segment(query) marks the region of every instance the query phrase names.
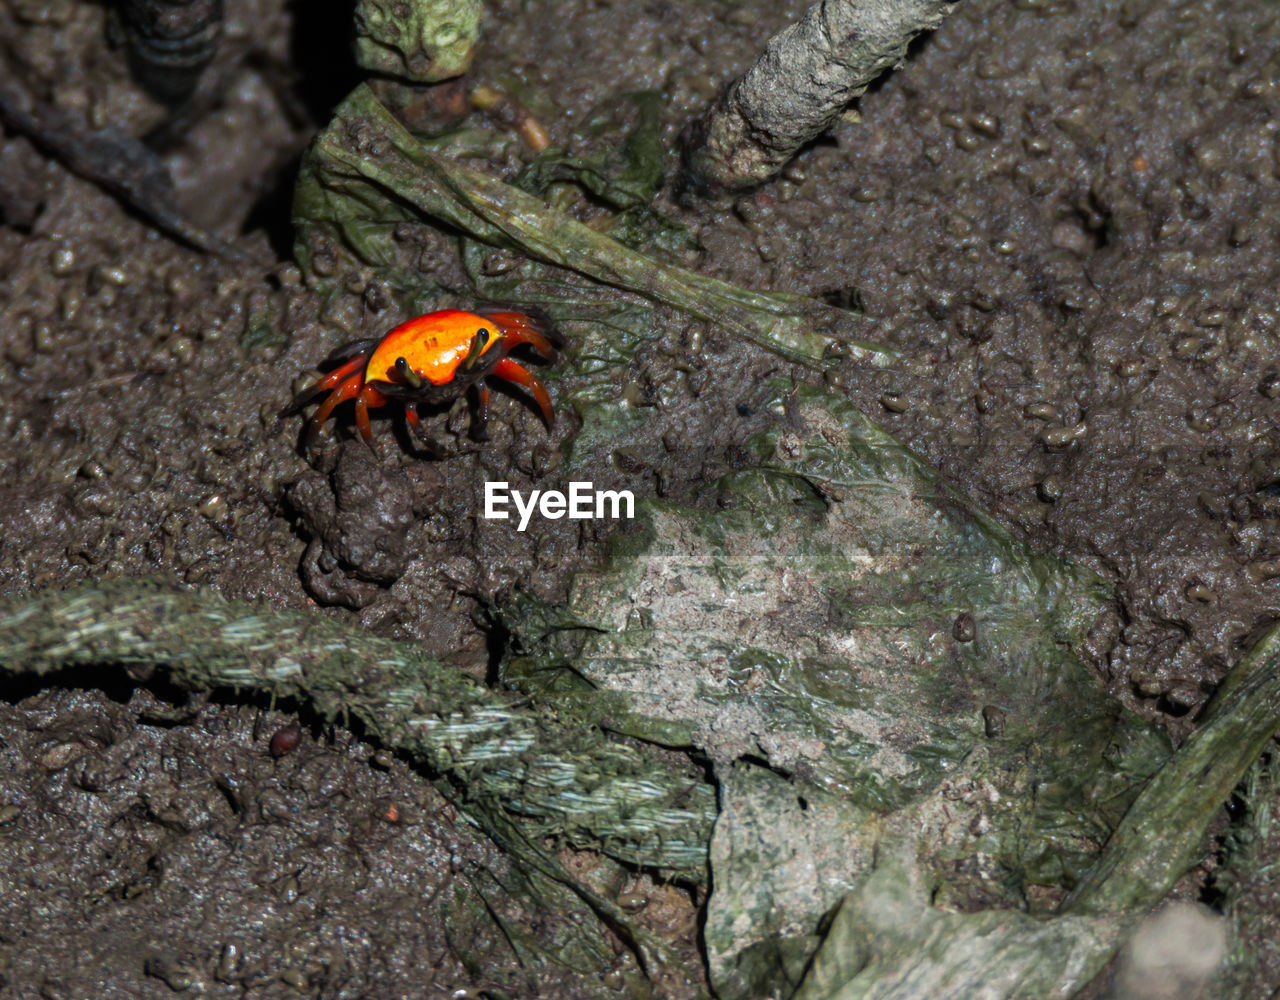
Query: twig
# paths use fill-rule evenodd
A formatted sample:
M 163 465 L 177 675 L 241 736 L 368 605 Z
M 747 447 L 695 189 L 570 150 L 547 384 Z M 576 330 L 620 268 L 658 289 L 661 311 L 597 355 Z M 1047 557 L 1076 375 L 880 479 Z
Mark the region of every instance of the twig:
M 228 260 L 268 267 L 267 263 L 197 225 L 178 208 L 174 195 L 172 178 L 160 158 L 138 139 L 110 127 L 92 132 L 76 124 L 64 110 L 36 100 L 0 62 L 0 123 L 25 137 L 72 172 L 93 183 L 147 220 L 163 233 L 185 245 Z
M 828 365 L 824 355 L 833 338 L 818 327 L 821 322 L 845 320 L 841 312 L 799 295 L 748 289 L 668 263 L 635 250 L 546 205 L 540 199 L 451 157 L 434 154 L 397 122 L 366 85 L 361 85 L 339 106 L 329 126 L 314 141 L 301 170 L 293 213 L 301 235 L 296 252 L 304 272 L 312 268 L 314 250 L 305 234 L 338 224 L 342 238 L 364 261 L 385 269 L 389 262 L 383 246 L 370 239 L 408 206 L 413 214 L 486 243 L 514 251 L 673 307 L 716 324 L 782 357 L 822 370 Z M 876 344 L 841 337 L 849 355 L 869 364 L 887 365 L 894 353 Z
M 771 38 L 753 66 L 725 90 L 709 111 L 686 127 L 684 157 L 688 180 L 701 189 L 742 189 L 768 181 L 805 143 L 816 137 L 883 72 L 901 60 L 912 37 L 938 26 L 958 3 L 945 0 L 820 0 L 799 20 Z

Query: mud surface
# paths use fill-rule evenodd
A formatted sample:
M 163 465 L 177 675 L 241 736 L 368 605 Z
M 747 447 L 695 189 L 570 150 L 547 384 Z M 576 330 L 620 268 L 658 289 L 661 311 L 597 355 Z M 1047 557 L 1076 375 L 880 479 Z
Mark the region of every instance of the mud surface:
M 560 932 L 555 915 L 512 908 L 500 889 L 512 876 L 496 846 L 457 820 L 453 806 L 399 762 L 343 732 L 297 733 L 292 750 L 279 733 L 292 732 L 288 716 L 249 707 L 169 704 L 150 694 L 90 689 L 45 692 L 2 707 L 6 783 L 24 790 L 20 811 L 5 824 L 4 954 L 5 995 L 53 997 L 100 995 L 164 996 L 189 991 L 202 995 L 271 997 L 445 995 L 463 987 L 505 989 L 519 995 L 571 993 L 577 987 L 572 969 L 523 970 L 517 954 L 491 921 L 443 924 L 439 913 L 458 883 L 485 885 L 504 922 L 553 937 Z M 31 942 L 62 942 L 48 952 Z M 633 959 L 619 948 L 620 968 Z
M 1277 12 L 1245 0 L 1169 3 L 972 0 L 773 184 L 728 206 L 680 206 L 669 181 L 664 208 L 698 237 L 700 269 L 750 286 L 801 292 L 863 309 L 863 335 L 904 353 L 896 371 L 874 373 L 849 362 L 825 376 L 1026 540 L 1102 570 L 1116 586 L 1117 606 L 1085 651 L 1115 696 L 1182 735 L 1242 650 L 1280 615 L 1280 306 Z M 220 261 L 176 244 L 13 133 L 0 139 L 0 439 L 0 586 L 5 593 L 110 576 L 159 575 L 282 607 L 308 607 L 423 646 L 479 676 L 491 665 L 481 605 L 521 587 L 559 599 L 570 571 L 596 557 L 608 523 L 534 521 L 527 533 L 479 518 L 486 479 L 527 490 L 554 475 L 575 422 L 563 411 L 551 436 L 519 394 L 494 396 L 487 443 L 472 442 L 463 404 L 427 422 L 444 455 L 432 459 L 379 418 L 376 464 L 339 421 L 308 461 L 295 449 L 301 421 L 276 416 L 331 348 L 398 323 L 373 289 L 322 302 L 287 260 L 290 163 L 348 83 L 343 17 L 273 0 L 229 0 L 225 40 L 205 79 L 200 112 L 165 158 L 186 214 L 271 265 Z M 480 977 L 432 922 L 428 900 L 468 865 L 502 869 L 496 849 L 440 819 L 449 810 L 423 778 L 343 734 L 305 733 L 300 748 L 276 759 L 266 745 L 286 718 L 227 700 L 189 709 L 82 678 L 68 690 L 13 690 L 0 706 L 1 996 L 167 995 L 199 981 L 210 995 L 422 996 L 493 986 L 533 991 L 517 958 L 494 941 Z M 599 102 L 630 90 L 661 90 L 669 140 L 802 4 L 671 2 L 624 6 L 584 1 L 544 6 L 495 2 L 469 76 L 431 92 L 419 113 L 501 133 L 490 169 L 507 174 L 528 155 L 508 114 L 467 110 L 478 84 L 514 91 L 554 142 L 572 145 L 575 125 Z M 815 377 L 709 330 L 698 345 L 679 315 L 618 377 L 627 398 L 659 410 L 646 440 L 629 441 L 589 470 L 598 484 L 684 498 L 744 459 L 738 445 L 768 417 L 756 411 L 766 376 Z M 101 5 L 65 0 L 0 2 L 0 70 L 90 126 L 141 136 L 164 124 L 167 111 L 131 78 Z M 657 994 L 687 997 L 701 989 L 691 903 L 665 888 L 638 900 L 690 960 Z M 1244 996 L 1280 987 L 1280 960 L 1263 950 Z M 547 973 L 541 996 L 599 996 L 599 985 Z M 1270 883 L 1243 880 L 1244 909 L 1267 913 Z M 449 239 L 423 251 L 427 270 L 458 269 Z M 1274 840 L 1261 840 L 1259 866 L 1276 857 Z M 386 820 L 391 801 L 412 819 Z

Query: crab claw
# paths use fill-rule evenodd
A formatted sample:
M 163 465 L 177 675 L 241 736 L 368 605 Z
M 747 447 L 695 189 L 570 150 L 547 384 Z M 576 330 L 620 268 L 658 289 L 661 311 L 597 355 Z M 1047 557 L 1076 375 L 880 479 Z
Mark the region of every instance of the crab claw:
M 481 310 L 479 314 L 490 320 L 499 328 L 511 347 L 526 343 L 530 345 L 547 360 L 554 360 L 560 347 L 564 345 L 565 339 L 554 326 L 550 318 L 540 310 L 528 307 L 525 311 L 506 310 Z

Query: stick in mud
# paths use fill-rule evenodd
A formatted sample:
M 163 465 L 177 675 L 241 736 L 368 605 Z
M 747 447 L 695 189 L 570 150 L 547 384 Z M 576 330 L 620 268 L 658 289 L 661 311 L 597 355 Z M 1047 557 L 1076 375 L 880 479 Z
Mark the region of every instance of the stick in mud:
M 727 87 L 709 111 L 686 127 L 683 139 L 686 180 L 695 190 L 707 191 L 750 188 L 771 179 L 805 142 L 821 134 L 879 75 L 902 59 L 911 40 L 920 33 L 937 27 L 958 4 L 941 0 L 820 0 L 798 21 L 773 36 L 752 67 L 742 77 Z

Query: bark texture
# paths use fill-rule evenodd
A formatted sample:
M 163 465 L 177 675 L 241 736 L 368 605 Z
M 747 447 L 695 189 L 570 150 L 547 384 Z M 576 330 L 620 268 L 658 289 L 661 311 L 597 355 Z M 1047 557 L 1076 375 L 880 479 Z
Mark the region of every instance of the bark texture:
M 709 190 L 747 188 L 768 180 L 806 143 L 818 135 L 883 72 L 902 59 L 911 40 L 921 32 L 937 27 L 958 4 L 941 0 L 820 0 L 798 21 L 772 37 L 753 66 L 726 89 L 707 113 L 688 127 L 685 137 L 685 167 L 694 186 Z

